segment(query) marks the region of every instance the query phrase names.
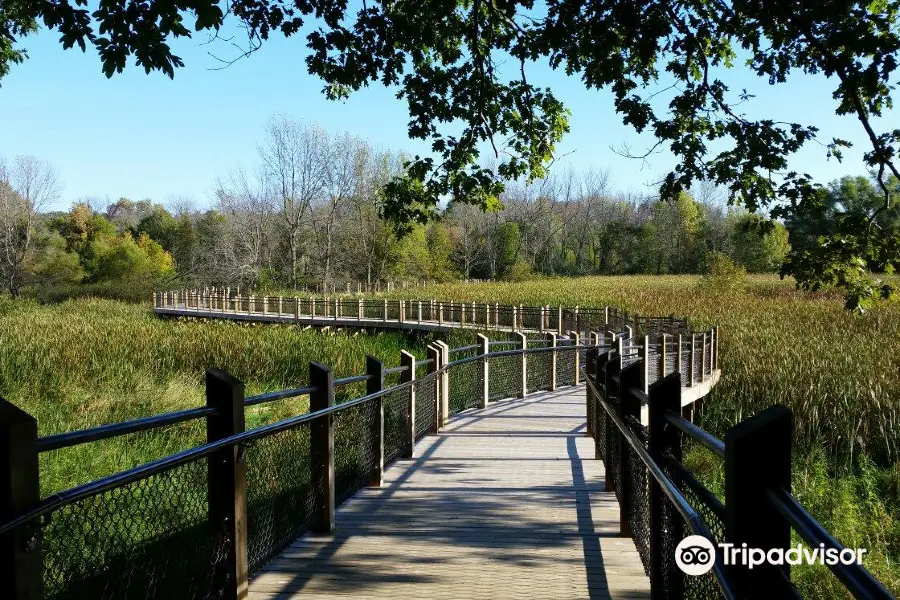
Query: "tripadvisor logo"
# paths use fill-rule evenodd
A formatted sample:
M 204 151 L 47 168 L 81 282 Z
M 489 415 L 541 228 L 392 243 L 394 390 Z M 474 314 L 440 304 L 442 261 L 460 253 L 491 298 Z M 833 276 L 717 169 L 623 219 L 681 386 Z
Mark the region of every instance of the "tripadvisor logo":
M 824 544 L 820 544 L 818 548 L 806 548 L 801 544 L 786 549 L 780 548 L 765 550 L 757 548 L 749 548 L 746 543 L 738 547 L 731 543 L 724 543 L 717 545 L 722 552 L 724 565 L 742 565 L 751 569 L 762 564 L 779 565 L 798 565 L 802 563 L 834 566 L 840 563 L 844 565 L 861 564 L 867 549 L 849 549 L 825 548 Z M 716 554 L 716 548 L 711 541 L 702 536 L 692 535 L 682 540 L 675 549 L 676 564 L 685 574 L 697 576 L 708 573 L 714 565 Z

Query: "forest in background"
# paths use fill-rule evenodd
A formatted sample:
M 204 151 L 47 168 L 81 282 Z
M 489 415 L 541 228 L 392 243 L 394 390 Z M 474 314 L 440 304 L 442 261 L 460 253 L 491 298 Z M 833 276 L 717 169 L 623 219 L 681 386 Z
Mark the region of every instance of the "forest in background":
M 0 161 L 0 273 L 3 288 L 14 295 L 30 295 L 45 301 L 87 295 L 129 299 L 145 299 L 153 289 L 165 286 L 240 285 L 263 289 L 365 282 L 428 279 L 442 281 L 464 278 L 520 280 L 543 275 L 687 274 L 707 272 L 708 265 L 726 260 L 751 273 L 778 272 L 792 247 L 814 246 L 827 233 L 836 212 L 867 214 L 878 209 L 880 194 L 869 177 L 846 177 L 830 184 L 826 205 L 817 217 L 780 223 L 726 204 L 720 189 L 704 185 L 668 204 L 655 197 L 614 192 L 605 171 L 558 170 L 542 181 L 508 186 L 499 212 L 487 213 L 472 205 L 448 202 L 439 221 L 416 225 L 402 238 L 380 216 L 382 186 L 403 168 L 403 154 L 378 149 L 349 133 L 331 134 L 317 126 L 277 116 L 268 122 L 255 166 L 235 166 L 214 183 L 214 205 L 200 210 L 190 199 L 175 199 L 163 204 L 149 200 L 80 198 L 68 212 L 48 212 L 44 208 L 59 197 L 60 182 L 53 166 L 36 157 L 20 156 Z M 900 216 L 884 222 L 900 231 Z

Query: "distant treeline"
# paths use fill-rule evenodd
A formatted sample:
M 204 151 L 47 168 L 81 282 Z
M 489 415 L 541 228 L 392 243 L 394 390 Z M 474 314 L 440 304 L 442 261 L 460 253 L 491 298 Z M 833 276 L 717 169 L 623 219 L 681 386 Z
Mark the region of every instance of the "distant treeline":
M 781 224 L 727 205 L 719 189 L 700 188 L 672 203 L 660 203 L 656 198 L 612 193 L 605 172 L 558 172 L 532 185 L 510 184 L 498 212 L 484 213 L 476 207 L 449 202 L 440 221 L 415 226 L 410 234 L 400 238 L 379 218 L 380 188 L 403 167 L 401 154 L 376 151 L 366 142 L 347 134 L 331 135 L 318 128 L 281 118 L 270 122 L 255 171 L 237 168 L 215 184 L 215 205 L 200 211 L 188 201 L 161 204 L 124 198 L 104 206 L 95 200 L 81 201 L 64 213 L 40 212 L 57 194 L 56 173 L 48 164 L 29 156 L 0 163 L 0 270 L 3 288 L 14 294 L 25 293 L 47 300 L 85 294 L 145 299 L 156 286 L 240 285 L 262 288 L 406 279 L 521 279 L 537 275 L 639 274 L 703 273 L 711 262 L 726 257 L 749 272 L 776 272 L 793 246 L 814 244 L 829 227 L 829 215 L 858 204 L 863 212 L 878 204 L 879 195 L 867 177 L 845 178 L 831 184 L 828 202 L 818 220 Z

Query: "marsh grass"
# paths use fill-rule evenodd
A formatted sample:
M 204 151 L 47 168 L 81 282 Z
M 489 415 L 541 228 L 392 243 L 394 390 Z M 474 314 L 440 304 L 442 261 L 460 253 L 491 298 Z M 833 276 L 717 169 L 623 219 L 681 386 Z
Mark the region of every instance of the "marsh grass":
M 331 366 L 337 377 L 365 372 L 365 355 L 381 357 L 390 367 L 399 363 L 399 351 L 405 348 L 423 357 L 425 341 L 396 334 L 355 335 L 351 332 L 330 335 L 286 325 L 248 325 L 228 322 L 163 319 L 154 316 L 148 306 L 93 299 L 81 299 L 50 305 L 0 299 L 0 395 L 37 418 L 40 436 L 92 427 L 205 404 L 204 375 L 206 368 L 223 369 L 245 382 L 247 395 L 306 385 L 310 360 Z M 41 454 L 41 489 L 45 495 L 202 443 L 206 432 L 202 420 Z M 252 427 L 308 411 L 307 396 L 249 407 L 247 411 L 247 427 Z M 338 391 L 338 400 L 360 393 L 359 385 Z
M 703 285 L 697 276 L 625 276 L 543 280 L 518 283 L 452 284 L 394 292 L 392 296 L 450 300 L 594 307 L 617 306 L 638 314 L 688 316 L 696 327 L 719 325 L 722 378 L 706 401 L 699 424 L 720 437 L 733 424 L 777 402 L 792 408 L 795 420 L 794 493 L 845 546 L 868 548 L 865 565 L 896 594 L 900 592 L 900 356 L 900 304 L 880 304 L 861 316 L 843 310 L 843 298 L 834 290 L 812 294 L 795 291 L 793 281 L 783 281 L 774 276 L 749 276 L 745 284 L 723 292 L 718 286 Z M 847 594 L 825 567 L 796 567 L 794 579 L 807 597 L 837 597 Z M 724 490 L 721 463 L 700 448 L 688 449 L 685 459 L 720 496 Z

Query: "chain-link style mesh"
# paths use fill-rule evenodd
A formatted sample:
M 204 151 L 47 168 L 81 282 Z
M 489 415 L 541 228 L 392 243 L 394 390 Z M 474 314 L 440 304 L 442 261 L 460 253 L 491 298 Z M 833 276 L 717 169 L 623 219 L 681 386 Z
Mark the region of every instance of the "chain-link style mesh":
M 257 570 L 307 529 L 311 516 L 315 514 L 317 497 L 313 492 L 310 446 L 310 424 L 306 424 L 265 437 L 252 440 L 244 445 L 243 454 L 246 464 L 246 484 L 248 519 L 248 560 L 251 574 Z
M 52 513 L 43 532 L 43 572 L 45 597 L 55 599 L 184 598 L 215 598 L 229 576 L 225 569 L 227 541 L 224 523 L 211 523 L 208 518 L 207 489 L 207 459 L 201 459 L 67 505 Z
M 430 373 L 416 380 L 414 387 L 415 391 L 415 417 L 416 422 L 415 427 L 416 440 L 418 440 L 430 431 L 434 430 L 436 422 L 436 392 L 438 375 L 435 373 Z
M 573 346 L 573 341 L 569 340 L 561 340 L 557 348 L 556 354 L 557 366 L 557 386 L 565 386 L 574 385 L 575 381 L 575 360 L 579 353 L 578 349 Z
M 483 394 L 483 364 L 481 360 L 472 361 L 452 366 L 448 371 L 449 383 L 449 414 L 454 415 L 465 410 L 481 406 L 481 401 Z
M 334 458 L 335 480 L 335 498 L 338 505 L 370 482 L 376 468 L 377 453 L 375 428 L 377 413 L 377 402 L 368 401 L 348 408 L 333 414 Z
M 511 355 L 498 356 L 489 358 L 489 397 L 490 401 L 519 397 L 522 392 L 522 374 L 521 370 L 522 360 L 522 354 L 509 354 Z
M 627 517 L 631 529 L 634 542 L 643 563 L 646 574 L 650 574 L 650 516 L 649 471 L 641 459 L 628 443 L 625 454 L 622 458 L 622 470 L 630 475 L 623 481 L 630 501 L 630 505 Z M 647 448 L 648 430 L 634 416 L 626 415 L 625 420 L 626 424 L 641 442 Z
M 526 359 L 527 383 L 528 393 L 550 389 L 552 373 L 553 355 L 552 351 L 545 351 L 528 353 Z M 533 344 L 529 340 L 529 345 Z
M 410 395 L 412 391 L 412 385 L 386 393 L 381 397 L 384 411 L 384 463 L 385 467 L 404 455 L 408 448 L 410 434 L 408 421 L 409 415 Z

